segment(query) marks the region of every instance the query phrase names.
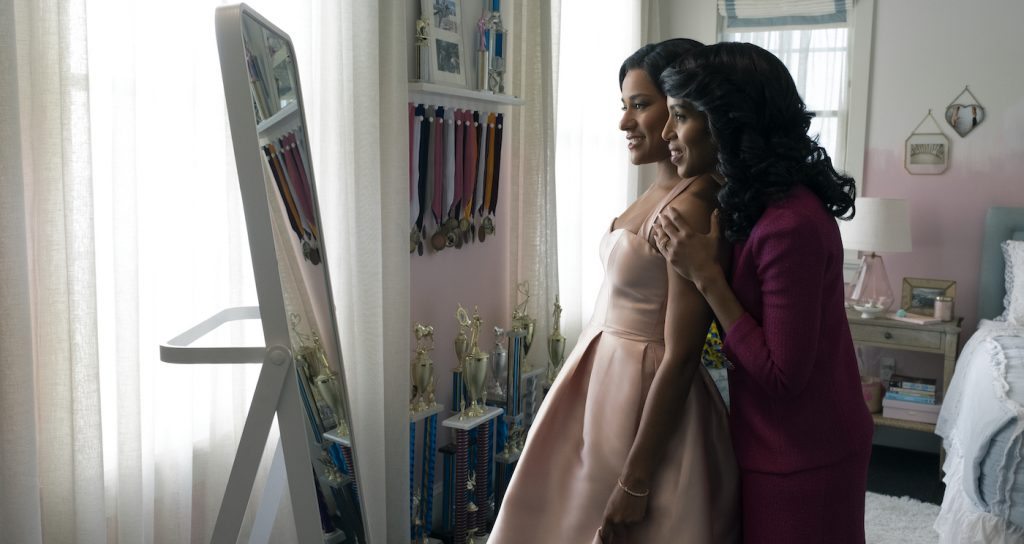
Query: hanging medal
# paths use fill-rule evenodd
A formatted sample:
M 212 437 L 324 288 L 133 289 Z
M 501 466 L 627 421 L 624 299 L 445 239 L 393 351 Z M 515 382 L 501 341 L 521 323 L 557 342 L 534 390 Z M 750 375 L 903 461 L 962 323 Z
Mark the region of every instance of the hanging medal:
M 467 148 L 465 159 L 463 191 L 463 211 L 460 226 L 463 233 L 464 243 L 473 240 L 474 233 L 471 222 L 476 175 L 477 141 L 478 113 L 467 111 L 465 116 L 466 122 L 466 132 L 465 137 Z
M 478 148 L 477 178 L 473 204 L 474 222 L 474 226 L 476 223 L 476 216 L 481 213 L 484 200 L 484 194 L 486 182 L 488 147 L 487 117 L 481 112 L 479 125 L 480 139 L 480 144 Z M 486 233 L 483 228 L 476 229 L 479 241 L 483 242 L 486 238 Z
M 431 124 L 427 128 L 427 186 L 425 187 L 423 204 L 424 210 L 422 213 L 426 216 L 433 215 L 434 199 L 434 185 L 437 181 L 435 177 L 437 152 L 437 110 L 432 106 L 427 109 L 427 121 Z M 426 236 L 429 230 L 426 225 L 426 220 L 424 219 L 423 233 L 424 241 L 427 242 L 429 247 L 433 247 L 432 237 Z
M 493 218 L 496 214 L 498 200 L 500 175 L 501 171 L 500 165 L 501 161 L 501 149 L 503 129 L 503 114 L 497 114 L 495 122 L 495 131 L 493 181 L 493 188 L 489 202 L 489 212 L 488 219 Z M 490 234 L 494 233 L 494 224 L 492 219 L 489 223 Z
M 444 177 L 445 181 L 442 213 L 444 218 L 442 232 L 445 237 L 446 247 L 454 247 L 455 243 L 454 232 L 457 225 L 457 220 L 452 213 L 455 195 L 455 170 L 454 166 L 455 150 L 455 118 L 458 110 L 450 111 L 445 123 L 445 129 Z
M 419 214 L 419 150 L 421 138 L 420 125 L 422 121 L 423 109 L 421 105 L 410 104 L 410 138 L 411 142 L 409 154 L 409 187 L 410 209 L 410 253 L 414 253 L 420 244 L 419 232 L 417 226 L 417 221 Z
M 444 182 L 444 146 L 445 142 L 444 125 L 444 117 L 445 111 L 444 107 L 438 106 L 435 111 L 435 117 L 432 140 L 433 146 L 433 193 L 431 203 L 431 208 L 435 229 L 430 239 L 431 248 L 438 252 L 446 247 L 446 238 L 441 230 Z
M 418 150 L 418 171 L 417 184 L 418 204 L 416 229 L 417 247 L 417 254 L 422 256 L 424 252 L 425 235 L 424 224 L 424 217 L 426 213 L 426 190 L 428 163 L 429 139 L 430 124 L 427 118 L 426 106 L 420 105 L 417 109 L 417 114 L 422 113 L 419 128 L 420 136 Z
M 495 139 L 496 117 L 494 113 L 489 113 L 487 120 L 487 125 L 486 129 L 488 134 L 487 143 L 486 172 L 486 176 L 484 198 L 480 205 L 479 210 L 480 214 L 484 217 L 482 225 L 483 230 L 486 235 L 491 235 L 494 231 L 493 221 L 489 213 L 490 202 L 494 188 L 495 173 L 494 170 L 495 161 L 494 157 L 495 153 Z
M 463 243 L 461 227 L 461 208 L 464 167 L 464 110 L 457 109 L 455 113 L 454 171 L 454 193 L 453 206 L 449 213 L 454 225 L 448 236 L 454 237 L 454 243 L 456 248 L 461 248 Z

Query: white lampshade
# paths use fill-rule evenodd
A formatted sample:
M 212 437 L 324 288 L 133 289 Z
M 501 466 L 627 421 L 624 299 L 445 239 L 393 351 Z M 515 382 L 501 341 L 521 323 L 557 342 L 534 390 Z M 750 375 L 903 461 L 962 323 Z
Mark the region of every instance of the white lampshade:
M 845 249 L 873 252 L 907 252 L 912 250 L 908 205 L 905 199 L 861 197 L 855 200 L 855 215 L 852 220 L 839 222 L 843 245 Z
M 853 220 L 839 222 L 843 244 L 846 249 L 862 251 L 861 264 L 853 284 L 853 289 L 848 302 L 866 318 L 874 316 L 891 308 L 895 299 L 882 258 L 876 252 L 906 252 L 912 250 L 907 200 L 863 197 L 855 200 L 856 211 Z

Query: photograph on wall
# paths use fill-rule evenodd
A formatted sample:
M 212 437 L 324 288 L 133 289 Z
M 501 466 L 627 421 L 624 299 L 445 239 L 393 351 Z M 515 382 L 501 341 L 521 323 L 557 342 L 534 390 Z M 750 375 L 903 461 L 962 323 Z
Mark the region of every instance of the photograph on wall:
M 429 79 L 432 83 L 461 86 L 466 86 L 466 64 L 461 32 L 462 26 L 461 22 L 462 14 L 460 0 L 421 0 L 422 16 L 429 21 L 428 37 Z
M 949 139 L 942 133 L 920 133 L 914 134 L 906 139 L 905 160 L 905 167 L 910 174 L 939 174 L 945 171 L 948 165 L 949 153 Z

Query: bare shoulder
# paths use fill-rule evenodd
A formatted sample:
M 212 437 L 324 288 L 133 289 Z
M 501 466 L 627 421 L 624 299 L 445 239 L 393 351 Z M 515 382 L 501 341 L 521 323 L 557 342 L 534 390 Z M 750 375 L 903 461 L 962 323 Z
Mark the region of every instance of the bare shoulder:
M 694 228 L 703 233 L 707 233 L 710 229 L 710 215 L 717 206 L 717 193 L 721 186 L 718 182 L 709 176 L 703 176 L 693 182 L 691 186 L 681 193 L 668 203 L 663 211 L 672 210 Z

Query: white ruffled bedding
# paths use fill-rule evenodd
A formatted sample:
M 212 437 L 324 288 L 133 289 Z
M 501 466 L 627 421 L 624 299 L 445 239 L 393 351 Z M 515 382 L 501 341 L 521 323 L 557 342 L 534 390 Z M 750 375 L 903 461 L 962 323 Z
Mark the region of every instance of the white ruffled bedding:
M 947 456 L 944 465 L 946 489 L 940 513 L 934 525 L 942 543 L 975 543 L 996 544 L 1024 543 L 1024 529 L 1008 520 L 1024 518 L 1024 501 L 1018 501 L 1024 485 L 1024 464 L 1020 447 L 1024 424 L 1024 328 L 1003 322 L 983 320 L 961 353 L 937 423 L 936 433 L 942 437 Z M 1013 446 L 1003 451 L 989 452 L 993 437 L 998 433 L 1001 442 Z M 985 499 L 980 483 L 984 471 L 990 496 Z

